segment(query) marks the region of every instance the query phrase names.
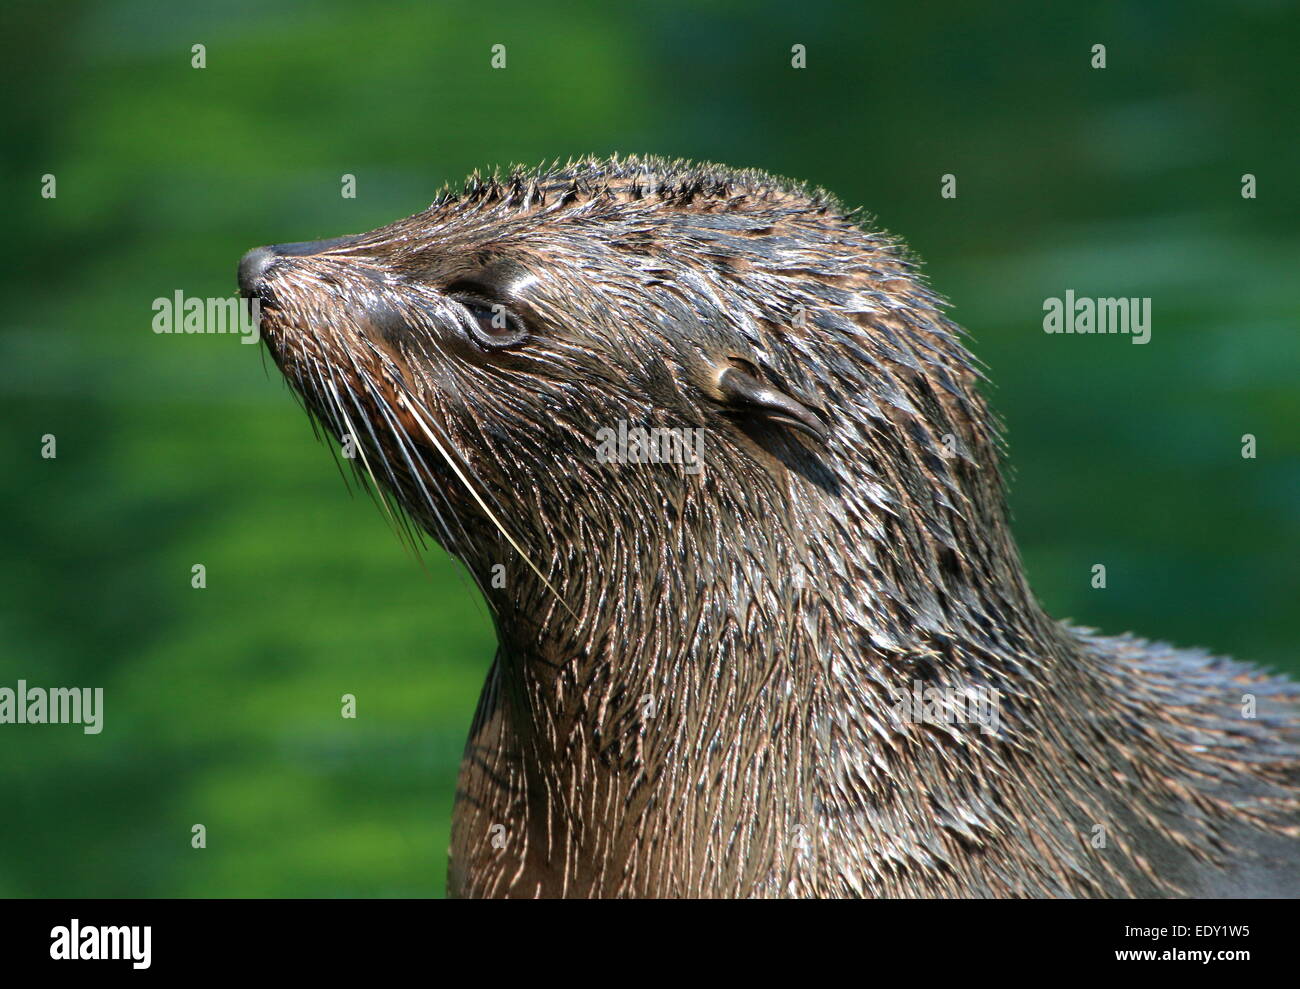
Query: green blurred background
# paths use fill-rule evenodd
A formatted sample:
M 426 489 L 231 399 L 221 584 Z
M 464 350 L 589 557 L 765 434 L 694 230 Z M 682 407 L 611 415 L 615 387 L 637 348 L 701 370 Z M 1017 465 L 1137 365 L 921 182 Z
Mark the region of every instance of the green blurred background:
M 0 349 L 4 457 L 0 685 L 104 686 L 105 730 L 95 737 L 69 726 L 0 726 L 0 896 L 385 896 L 441 893 L 457 761 L 494 643 L 485 610 L 458 567 L 435 548 L 421 570 L 367 498 L 352 496 L 262 351 L 225 336 L 157 336 L 149 330 L 154 297 L 232 293 L 237 259 L 251 246 L 364 231 L 424 207 L 440 186 L 478 168 L 588 153 L 649 152 L 765 168 L 827 187 L 909 241 L 991 371 L 990 397 L 1008 424 L 1015 525 L 1036 589 L 1052 613 L 1117 633 L 1128 629 L 1297 671 L 1300 508 L 1297 83 L 1300 18 L 1293 4 L 1098 4 L 1092 13 L 1046 14 L 1037 5 L 764 3 L 542 4 L 8 3 L 0 16 L 7 258 Z M 1064 294 L 1152 297 L 1153 341 L 1044 335 L 1042 300 Z M 1090 590 L 1089 567 L 1108 564 L 1109 589 Z M 957 175 L 958 199 L 939 198 L 941 174 Z M 1239 456 L 1242 433 L 1258 436 L 1258 460 Z M 341 694 L 358 696 L 358 719 L 339 717 Z M 1259 199 L 1239 195 L 1244 172 L 1258 175 Z M 190 589 L 192 564 L 207 565 L 208 589 Z M 208 848 L 190 849 L 192 824 L 207 825 Z M 57 435 L 58 459 L 39 458 L 44 433 Z M 339 197 L 341 174 L 357 175 L 357 198 Z M 807 45 L 807 69 L 790 68 L 791 45 Z M 57 176 L 57 199 L 38 196 L 43 174 Z M 192 44 L 207 45 L 207 68 L 190 68 Z M 1095 43 L 1107 45 L 1108 68 L 1089 68 Z M 488 66 L 495 43 L 507 45 L 507 69 Z

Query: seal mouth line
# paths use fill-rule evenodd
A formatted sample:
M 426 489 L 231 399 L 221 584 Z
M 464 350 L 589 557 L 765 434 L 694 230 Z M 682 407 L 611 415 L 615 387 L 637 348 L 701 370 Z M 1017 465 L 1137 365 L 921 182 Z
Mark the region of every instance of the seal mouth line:
M 398 397 L 398 401 L 414 420 L 441 455 L 486 516 L 567 612 L 577 621 L 579 617 L 569 606 L 560 593 L 499 519 L 432 431 L 418 405 L 409 400 L 409 390 L 404 390 Z
M 356 450 L 360 454 L 363 464 L 386 517 L 395 532 L 400 528 L 392 511 L 388 500 L 369 462 L 360 435 L 353 425 L 340 395 L 332 365 L 327 370 L 330 378 L 329 393 L 333 398 L 334 406 L 346 427 L 346 434 L 353 437 Z M 351 387 L 345 384 L 349 397 L 360 412 L 361 408 Z M 396 486 L 396 480 L 385 458 L 384 465 L 390 481 Z M 370 428 L 369 418 L 362 413 L 362 417 L 373 439 L 373 432 Z M 377 442 L 375 447 L 380 448 Z
M 401 427 L 394 404 L 395 400 L 424 433 L 434 429 L 440 434 L 441 444 L 434 447 L 476 502 L 482 505 L 484 493 L 498 513 L 504 514 L 504 510 L 491 491 L 475 473 L 467 458 L 452 456 L 456 446 L 444 426 L 432 416 L 416 421 L 424 406 L 414 396 L 391 355 L 370 340 L 363 343 L 391 389 L 392 398 L 350 351 L 347 356 L 352 369 L 384 418 L 398 451 L 420 490 L 424 505 L 433 511 L 444 537 L 452 543 L 450 529 L 430 495 L 421 473 L 431 475 L 431 470 L 413 443 L 408 430 Z M 467 543 L 470 537 L 459 515 L 455 512 L 441 488 L 435 484 L 444 506 L 455 521 L 462 537 Z M 387 461 L 386 448 L 371 428 L 370 434 L 384 462 L 386 472 L 395 490 L 401 490 Z M 487 508 L 484 512 L 526 561 L 527 555 Z M 369 416 L 364 407 L 354 400 L 354 405 L 370 427 Z M 417 470 L 411 459 L 413 454 L 424 471 Z M 471 568 L 475 581 L 482 586 L 479 573 Z
M 420 491 L 423 506 L 431 511 L 443 537 L 449 544 L 453 542 L 450 527 L 425 483 L 425 475 L 431 475 L 431 470 L 418 450 L 414 448 L 406 431 L 400 428 L 388 397 L 366 369 L 350 356 L 353 368 L 382 417 L 397 450 Z M 370 417 L 366 416 L 368 429 L 377 449 L 383 457 L 386 471 L 396 490 L 400 488 L 387 461 L 386 448 L 376 434 L 370 422 Z M 443 506 L 455 521 L 463 539 L 468 542 L 469 536 L 459 516 L 455 513 L 441 488 L 434 484 L 433 489 L 439 493 Z M 478 573 L 471 570 L 473 577 L 482 589 Z M 412 457 L 420 463 L 418 469 Z M 383 355 L 375 354 L 381 361 Z

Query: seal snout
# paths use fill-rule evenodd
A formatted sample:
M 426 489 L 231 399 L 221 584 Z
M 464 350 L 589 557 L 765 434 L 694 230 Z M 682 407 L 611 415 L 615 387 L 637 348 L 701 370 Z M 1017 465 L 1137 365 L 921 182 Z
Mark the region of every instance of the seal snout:
M 276 262 L 286 258 L 306 258 L 342 248 L 347 248 L 361 239 L 360 235 L 349 235 L 331 239 L 278 244 L 258 247 L 246 253 L 241 260 L 238 270 L 238 280 L 241 295 L 250 298 L 256 296 L 267 302 L 266 280 Z
M 277 254 L 273 247 L 262 246 L 249 251 L 242 257 L 238 269 L 238 279 L 240 294 L 248 299 L 259 296 L 263 290 L 266 274 Z

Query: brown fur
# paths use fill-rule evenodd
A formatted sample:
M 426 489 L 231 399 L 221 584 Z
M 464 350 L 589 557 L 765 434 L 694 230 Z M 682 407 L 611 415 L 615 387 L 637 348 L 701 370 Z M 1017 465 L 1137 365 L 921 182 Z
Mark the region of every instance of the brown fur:
M 1233 662 L 1131 638 L 1104 638 L 1051 621 L 1031 595 L 1005 516 L 998 434 L 959 333 L 896 242 L 865 230 L 828 195 L 758 173 L 632 157 L 472 181 L 419 214 L 354 239 L 282 249 L 244 287 L 264 300 L 263 334 L 278 366 L 329 432 L 359 440 L 360 464 L 398 507 L 468 566 L 492 609 L 500 641 L 461 769 L 449 879 L 451 892 L 473 896 L 1060 896 L 1288 894 L 1297 890 L 1297 688 Z M 694 476 L 673 465 L 598 463 L 596 430 L 628 425 L 704 429 L 704 470 Z M 892 700 L 915 684 L 999 690 L 1002 730 L 892 720 Z M 524 343 L 497 351 L 476 346 L 460 301 L 466 286 L 507 306 L 529 333 Z M 1259 717 L 1241 717 L 1243 693 L 1259 696 Z M 505 565 L 506 588 L 491 586 L 496 564 Z

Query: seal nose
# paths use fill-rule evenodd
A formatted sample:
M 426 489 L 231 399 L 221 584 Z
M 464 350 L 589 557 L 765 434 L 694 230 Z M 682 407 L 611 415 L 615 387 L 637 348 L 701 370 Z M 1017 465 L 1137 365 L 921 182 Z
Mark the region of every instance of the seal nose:
M 241 260 L 238 269 L 238 281 L 241 295 L 250 298 L 258 295 L 264 281 L 267 270 L 277 255 L 273 248 L 264 246 L 253 249 L 246 253 Z

